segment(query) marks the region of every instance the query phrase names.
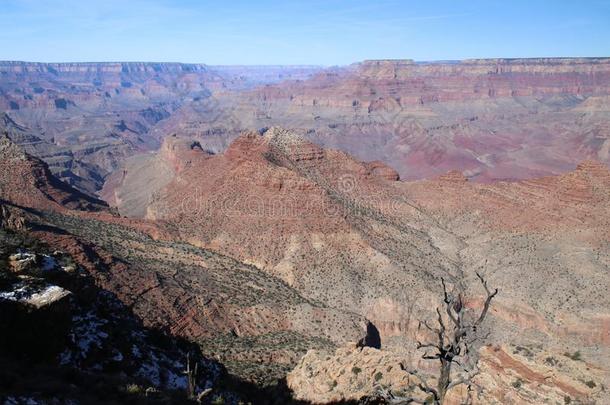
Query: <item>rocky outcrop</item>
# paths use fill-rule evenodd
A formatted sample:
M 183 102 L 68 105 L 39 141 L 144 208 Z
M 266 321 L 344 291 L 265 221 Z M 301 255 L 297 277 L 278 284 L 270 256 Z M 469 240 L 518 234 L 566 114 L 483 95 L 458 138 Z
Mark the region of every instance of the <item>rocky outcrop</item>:
M 403 371 L 401 364 L 404 360 L 400 355 L 368 347 L 359 348 L 353 343 L 337 349 L 333 354 L 317 350 L 310 350 L 299 362 L 293 371 L 288 374 L 287 379 L 288 387 L 293 391 L 295 399 L 322 404 L 344 401 L 357 401 L 364 398 L 373 396 L 380 386 L 389 387 L 397 391 L 412 390 L 419 382 L 419 378 Z
M 0 362 L 2 366 L 0 385 L 4 398 L 24 396 L 43 402 L 51 399 L 58 402 L 84 401 L 103 402 L 111 400 L 132 385 L 134 393 L 148 396 L 165 397 L 167 391 L 184 400 L 187 386 L 186 362 L 191 360 L 191 367 L 198 364 L 198 373 L 194 378 L 195 390 L 199 392 L 211 387 L 224 371 L 219 364 L 201 357 L 195 347 L 185 342 L 147 329 L 122 302 L 109 292 L 98 288 L 88 274 L 74 262 L 72 257 L 59 251 L 48 253 L 30 250 L 27 242 L 14 240 L 0 230 L 0 239 L 3 243 L 0 260 L 4 260 L 8 251 L 10 263 L 24 262 L 31 258 L 30 265 L 15 275 L 0 268 Z M 31 385 L 40 382 L 43 377 L 53 388 L 40 385 L 35 392 L 31 392 Z M 92 390 L 88 376 L 94 376 L 97 389 Z M 24 385 L 29 391 L 23 391 Z
M 472 397 L 476 404 L 532 403 L 554 402 L 589 402 L 604 399 L 605 394 L 601 385 L 603 376 L 583 362 L 558 353 L 551 353 L 532 346 L 486 346 L 481 349 L 479 362 L 481 373 L 474 379 L 481 392 Z M 312 350 L 307 353 L 287 376 L 287 383 L 297 399 L 323 404 L 344 401 L 356 401 L 366 398 L 375 398 L 381 388 L 398 396 L 415 398 L 425 402 L 427 395 L 418 388 L 421 378 L 403 370 L 409 358 L 417 360 L 412 353 L 399 354 L 371 348 L 357 348 L 354 343 L 337 349 L 334 353 Z M 460 404 L 469 396 L 464 386 L 458 386 L 450 390 L 446 399 L 447 404 Z M 426 375 L 435 369 L 432 363 L 430 371 L 421 372 L 428 384 L 434 384 L 434 374 Z
M 610 63 L 608 58 L 543 58 L 539 59 L 499 59 L 426 63 L 397 60 L 367 61 L 345 68 L 322 72 L 305 81 L 281 83 L 238 93 L 222 92 L 217 94 L 228 122 L 237 121 L 237 127 L 263 128 L 274 125 L 297 129 L 313 142 L 326 147 L 337 148 L 365 161 L 380 160 L 396 169 L 403 179 L 433 178 L 455 168 L 474 181 L 483 182 L 533 178 L 566 171 L 582 160 L 593 157 L 608 165 L 606 111 Z M 236 137 L 237 133 L 227 130 L 227 137 Z M 583 112 L 587 112 L 587 119 L 578 119 Z
M 26 153 L 23 149 L 16 145 L 5 135 L 0 135 L 0 198 L 11 203 L 25 207 L 44 209 L 57 208 L 55 209 L 70 208 L 94 211 L 105 210 L 108 206 L 102 201 L 89 196 L 70 187 L 53 176 L 44 162 Z
M 211 156 L 211 153 L 203 150 L 200 143 L 196 141 L 177 137 L 175 134 L 165 139 L 159 151 L 161 158 L 171 165 L 177 173 L 183 170 L 187 167 L 197 163 L 197 159 L 202 159 L 207 156 Z
M 391 181 L 397 181 L 401 179 L 397 171 L 382 162 L 378 161 L 371 162 L 366 163 L 367 174 L 372 176 L 379 177 Z
M 598 286 L 608 281 L 606 272 L 608 228 L 607 171 L 602 164 L 586 163 L 570 173 L 527 181 L 486 184 L 471 182 L 458 170 L 431 181 L 397 182 L 391 170 L 377 163 L 363 163 L 340 151 L 316 147 L 293 132 L 277 129 L 244 133 L 224 153 L 207 157 L 184 169 L 158 192 L 146 212 L 176 230 L 175 238 L 228 254 L 244 262 L 254 264 L 267 275 L 279 278 L 305 298 L 337 309 L 336 317 L 349 310 L 369 319 L 379 330 L 381 346 L 388 353 L 421 337 L 417 327 L 419 319 L 427 319 L 438 302 L 438 277 L 450 279 L 460 274 L 473 289 L 469 307 L 479 307 L 481 293 L 472 282 L 477 271 L 484 271 L 503 292 L 489 314 L 493 321 L 491 342 L 519 344 L 544 341 L 546 351 L 556 352 L 567 345 L 589 353 L 588 362 L 606 355 L 607 299 Z M 232 309 L 216 301 L 208 309 L 216 325 L 230 325 L 238 336 L 271 331 L 255 325 L 261 312 L 241 309 L 242 321 L 234 321 Z M 179 328 L 193 334 L 197 327 L 180 317 Z M 264 312 L 274 325 L 285 324 L 281 314 Z M 202 311 L 181 310 L 189 319 Z M 323 315 L 317 318 L 324 326 L 329 319 Z
M 130 156 L 157 149 L 165 136 L 180 129 L 177 125 L 166 131 L 162 125 L 176 114 L 178 125 L 186 125 L 191 119 L 196 126 L 211 120 L 210 133 L 217 133 L 219 126 L 215 124 L 221 111 L 215 101 L 206 101 L 214 90 L 239 90 L 271 82 L 275 83 L 287 79 L 305 79 L 321 69 L 313 66 L 281 67 L 211 67 L 200 64 L 126 62 L 108 63 L 37 63 L 0 61 L 1 84 L 0 111 L 6 111 L 11 122 L 31 139 L 19 143 L 26 147 L 29 153 L 46 161 L 54 174 L 82 191 L 96 193 L 102 188 L 105 178 Z M 189 110 L 186 118 L 178 117 L 185 111 L 180 108 L 191 103 L 202 103 L 206 107 Z M 200 135 L 206 131 L 195 131 Z
M 388 371 L 387 362 L 395 366 L 406 358 L 424 371 L 433 372 L 429 365 L 417 363 L 418 353 L 413 350 L 413 340 L 422 337 L 417 327 L 419 319 L 427 319 L 438 302 L 437 278 L 441 276 L 451 280 L 463 271 L 465 284 L 481 267 L 502 292 L 490 312 L 491 342 L 502 343 L 501 349 L 481 355 L 482 379 L 490 389 L 480 403 L 596 398 L 604 393 L 582 386 L 606 384 L 607 374 L 603 361 L 607 355 L 607 296 L 597 287 L 608 281 L 603 267 L 607 260 L 608 176 L 602 164 L 584 163 L 573 172 L 537 180 L 489 185 L 465 182 L 463 174 L 451 173 L 446 178 L 408 183 L 393 181 L 391 170 L 377 163 L 362 163 L 340 151 L 321 149 L 291 132 L 278 129 L 243 134 L 224 154 L 206 155 L 195 142 L 172 136 L 158 155 L 145 155 L 150 161 L 163 162 L 171 176 L 145 204 L 160 219 L 157 223 L 58 208 L 53 212 L 32 211 L 27 217 L 29 232 L 56 249 L 67 252 L 102 289 L 110 292 L 142 322 L 142 326 L 201 343 L 205 354 L 229 365 L 230 371 L 246 379 L 263 384 L 282 377 L 308 348 L 318 349 L 288 378 L 296 396 L 321 402 L 375 394 L 376 378 L 397 389 L 410 389 L 418 380 L 399 369 Z M 116 331 L 100 323 L 92 334 L 102 338 L 87 366 L 99 361 L 112 369 Z M 20 276 L 45 263 L 45 255 L 8 255 L 6 264 Z M 546 357 L 563 356 L 565 346 L 580 351 L 586 367 L 570 363 L 555 370 L 545 366 Z M 379 327 L 377 339 L 364 339 L 357 347 L 332 355 L 335 346 L 362 338 L 367 325 Z M 154 185 L 132 176 L 144 170 L 135 164 L 125 175 L 115 195 L 124 198 L 121 190 L 129 184 Z M 513 352 L 526 341 L 544 345 L 533 360 Z M 103 315 L 80 313 L 76 327 L 79 335 Z M 30 158 L 7 145 L 9 160 L 30 162 Z M 473 290 L 467 307 L 478 308 L 481 291 Z M 76 342 L 69 343 L 71 362 L 81 361 Z M 127 361 L 133 374 L 137 364 L 153 364 L 131 355 Z M 556 375 L 542 383 L 539 375 Z M 161 368 L 177 369 L 162 360 Z M 118 353 L 127 356 L 122 342 Z M 381 346 L 381 351 L 359 346 Z M 465 393 L 457 389 L 456 401 Z
M 468 180 L 461 171 L 453 170 L 443 175 L 438 177 L 439 180 L 444 182 L 453 183 L 463 183 L 467 181 L 469 181 Z
M 26 224 L 25 218 L 16 211 L 1 202 L 0 203 L 0 228 L 9 229 L 18 231 L 25 230 Z
M 49 284 L 40 279 L 24 278 L 13 283 L 4 280 L 0 293 L 0 315 L 2 331 L 0 335 L 0 355 L 15 357 L 34 361 L 49 360 L 55 358 L 66 346 L 71 319 L 70 292 L 58 286 Z

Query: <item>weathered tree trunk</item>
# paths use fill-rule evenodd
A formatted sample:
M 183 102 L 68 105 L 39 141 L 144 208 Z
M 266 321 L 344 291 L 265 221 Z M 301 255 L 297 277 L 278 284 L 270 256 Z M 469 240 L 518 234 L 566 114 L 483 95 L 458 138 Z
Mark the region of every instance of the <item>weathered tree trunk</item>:
M 442 358 L 440 360 L 441 363 L 440 372 L 437 389 L 438 393 L 438 402 L 442 405 L 450 383 L 451 362 L 446 359 Z

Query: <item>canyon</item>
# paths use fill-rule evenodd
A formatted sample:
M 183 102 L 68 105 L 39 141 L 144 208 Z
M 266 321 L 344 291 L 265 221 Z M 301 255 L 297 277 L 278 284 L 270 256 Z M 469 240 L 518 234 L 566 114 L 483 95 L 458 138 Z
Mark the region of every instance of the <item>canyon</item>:
M 366 161 L 380 160 L 396 169 L 404 180 L 417 180 L 457 169 L 474 181 L 513 180 L 563 173 L 589 157 L 607 164 L 610 160 L 608 133 L 608 84 L 610 80 L 610 60 L 606 58 L 544 58 L 536 59 L 492 59 L 421 63 L 405 60 L 366 61 L 345 67 L 322 68 L 313 66 L 279 67 L 238 67 L 152 63 L 45 64 L 18 62 L 0 62 L 1 88 L 0 109 L 7 111 L 2 125 L 15 131 L 13 138 L 33 155 L 43 158 L 58 177 L 84 191 L 99 193 L 107 177 L 131 156 L 157 150 L 165 136 L 175 133 L 198 140 L 204 149 L 219 154 L 244 130 L 283 126 L 322 146 L 340 149 Z
M 84 362 L 104 365 L 87 372 L 115 375 L 117 369 L 135 383 L 161 390 L 185 390 L 185 379 L 155 378 L 136 369 L 139 360 L 171 377 L 185 367 L 185 352 L 194 352 L 203 372 L 198 388 L 210 388 L 213 397 L 251 399 L 256 403 L 287 403 L 290 399 L 321 403 L 358 400 L 375 393 L 379 381 L 395 390 L 413 390 L 420 378 L 401 369 L 401 362 L 433 376 L 434 364 L 421 358 L 416 342 L 427 336 L 419 321 L 433 318 L 442 297 L 441 280 L 464 289 L 468 311 L 480 309 L 484 298 L 477 273 L 500 290 L 483 328 L 488 339 L 475 346 L 481 370 L 475 381 L 483 389 L 475 403 L 607 403 L 610 380 L 610 303 L 606 289 L 610 284 L 610 58 L 551 58 L 543 59 L 494 59 L 423 63 L 404 60 L 367 61 L 344 67 L 289 66 L 245 67 L 142 63 L 44 64 L 0 61 L 0 128 L 0 237 L 13 241 L 0 251 L 2 267 L 12 268 L 18 254 L 33 254 L 38 265 L 0 279 L 0 289 L 17 288 L 31 277 L 59 285 L 110 325 L 128 325 L 134 335 L 120 344 L 146 347 L 143 357 L 121 353 L 126 359 L 113 361 L 112 341 L 100 342 L 101 356 Z M 49 276 L 37 267 L 56 252 L 59 260 L 70 261 L 87 280 L 76 283 L 73 276 Z M 110 302 L 116 312 L 100 312 L 86 292 L 93 288 Z M 177 350 L 166 350 L 147 334 L 160 332 Z M 455 388 L 449 403 L 461 403 L 465 390 Z M 75 346 L 71 356 L 84 356 Z

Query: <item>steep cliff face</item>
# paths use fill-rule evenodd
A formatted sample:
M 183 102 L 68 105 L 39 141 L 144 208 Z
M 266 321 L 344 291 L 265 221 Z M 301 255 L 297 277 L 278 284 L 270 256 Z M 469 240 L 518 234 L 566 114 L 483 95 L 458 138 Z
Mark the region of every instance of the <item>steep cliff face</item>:
M 273 127 L 266 131 L 245 133 L 231 144 L 225 153 L 212 156 L 186 149 L 183 158 L 193 163 L 174 173 L 174 178 L 158 190 L 147 209 L 147 216 L 171 227 L 179 239 L 226 253 L 283 280 L 305 297 L 345 311 L 358 313 L 370 320 L 379 331 L 384 350 L 404 349 L 414 356 L 413 341 L 421 336 L 417 320 L 430 317 L 438 299 L 438 277 L 462 281 L 472 287 L 469 308 L 482 306 L 474 272 L 484 271 L 489 282 L 502 290 L 490 314 L 491 343 L 523 345 L 542 344 L 547 352 L 564 352 L 566 347 L 577 347 L 586 359 L 604 370 L 600 378 L 607 378 L 607 370 L 598 362 L 608 358 L 608 298 L 598 286 L 607 283 L 610 201 L 608 197 L 610 171 L 602 163 L 587 161 L 563 175 L 517 182 L 478 183 L 470 181 L 458 170 L 435 179 L 415 182 L 396 181 L 398 175 L 382 163 L 363 163 L 338 150 L 321 148 L 292 132 Z M 155 159 L 167 160 L 167 152 L 160 152 Z M 508 384 L 509 375 L 492 384 Z M 571 391 L 558 390 L 557 397 Z M 193 158 L 190 153 L 199 153 L 201 158 Z M 339 390 L 328 393 L 331 399 Z
M 250 88 L 268 83 L 275 83 L 289 79 L 305 79 L 322 69 L 314 66 L 232 67 L 223 66 L 213 67 L 200 64 L 124 62 L 110 63 L 37 63 L 0 61 L 0 110 L 9 114 L 10 124 L 5 123 L 4 127 L 13 127 L 21 136 L 17 142 L 28 148 L 28 152 L 45 160 L 55 175 L 74 186 L 90 193 L 98 192 L 109 174 L 116 169 L 127 157 L 158 148 L 164 137 L 170 133 L 163 129 L 157 130 L 157 124 L 171 117 L 184 104 L 203 104 L 200 108 L 188 109 L 187 119 L 199 122 L 215 120 L 220 111 L 214 101 L 207 100 L 213 91 Z
M 403 179 L 431 178 L 457 168 L 472 180 L 486 182 L 496 179 L 522 179 L 563 172 L 584 159 L 592 158 L 608 164 L 610 143 L 607 123 L 610 65 L 608 58 L 472 59 L 460 62 L 366 61 L 346 67 L 322 69 L 313 67 L 236 67 L 154 63 L 101 63 L 45 64 L 14 62 L 0 62 L 0 108 L 31 137 L 40 139 L 29 151 L 48 162 L 54 174 L 83 190 L 98 192 L 109 175 L 130 156 L 157 149 L 168 134 L 177 133 L 198 140 L 206 151 L 222 152 L 243 130 L 267 128 L 276 125 L 295 129 L 317 144 L 340 149 L 366 161 L 379 160 L 395 168 Z
M 397 358 L 420 359 L 414 341 L 423 337 L 418 320 L 429 318 L 439 302 L 439 277 L 450 283 L 463 282 L 468 291 L 467 309 L 483 305 L 475 274 L 483 271 L 489 283 L 501 290 L 489 314 L 489 347 L 482 349 L 482 378 L 490 389 L 489 400 L 503 402 L 525 398 L 555 400 L 565 395 L 586 400 L 604 395 L 602 391 L 583 387 L 582 381 L 608 385 L 610 303 L 602 285 L 608 284 L 610 209 L 610 172 L 602 162 L 585 161 L 566 174 L 516 182 L 475 183 L 458 170 L 428 181 L 402 182 L 391 168 L 379 162 L 364 163 L 339 150 L 320 147 L 290 130 L 275 128 L 245 132 L 221 154 L 209 154 L 200 142 L 179 135 L 166 138 L 160 150 L 126 166 L 110 191 L 122 213 L 144 218 L 128 218 L 73 209 L 89 207 L 71 187 L 57 188 L 47 166 L 6 139 L 0 143 L 3 164 L 0 197 L 10 209 L 1 209 L 1 224 L 24 230 L 53 248 L 69 254 L 98 286 L 112 294 L 142 320 L 143 326 L 199 343 L 204 353 L 225 363 L 231 372 L 261 384 L 285 376 L 307 349 L 331 350 L 347 341 L 358 341 L 370 327 L 379 333 L 382 351 L 346 352 L 350 362 L 368 361 L 366 370 L 376 376 L 388 359 L 394 366 Z M 305 360 L 293 374 L 296 393 L 304 399 L 350 398 L 370 390 L 364 375 L 342 376 L 340 368 L 351 365 L 330 355 L 309 355 L 317 375 L 311 377 Z M 331 377 L 343 385 L 312 393 L 302 381 L 314 377 L 321 381 Z M 411 376 L 391 373 L 386 382 L 409 385 Z M 544 363 L 568 351 L 581 360 Z M 519 378 L 525 389 L 516 392 L 510 387 Z
M 610 60 L 606 58 L 547 58 L 543 59 L 505 59 L 471 60 L 459 62 L 417 63 L 410 61 L 367 61 L 344 68 L 321 72 L 308 80 L 276 84 L 237 94 L 222 92 L 217 95 L 226 116 L 230 116 L 234 127 L 259 128 L 277 125 L 297 129 L 309 139 L 323 146 L 338 148 L 364 160 L 380 160 L 397 169 L 403 179 L 417 179 L 437 176 L 456 168 L 475 181 L 488 182 L 495 179 L 514 180 L 564 172 L 583 160 L 592 158 L 608 164 L 608 129 L 607 96 L 610 91 Z M 235 132 L 226 129 L 226 136 L 236 136 Z
M 0 239 L 6 229 L 18 233 L 18 240 L 35 240 L 48 246 L 51 251 L 64 252 L 71 258 L 71 273 L 77 272 L 76 278 L 87 275 L 89 281 L 113 299 L 113 307 L 128 308 L 145 328 L 199 344 L 206 353 L 227 362 L 242 365 L 231 369 L 241 377 L 256 381 L 272 382 L 282 377 L 311 344 L 315 347 L 329 347 L 363 337 L 367 332 L 367 320 L 360 315 L 324 305 L 306 298 L 294 288 L 253 266 L 213 251 L 199 248 L 196 240 L 191 244 L 181 242 L 173 225 L 161 226 L 146 221 L 125 219 L 110 213 L 105 205 L 73 189 L 52 176 L 43 162 L 27 154 L 19 147 L 5 139 L 0 141 L 0 161 L 4 166 L 0 183 Z M 173 137 L 166 142 L 161 155 L 170 161 L 168 169 L 175 175 L 198 168 L 212 158 L 191 142 Z M 55 258 L 16 251 L 8 266 L 20 276 L 46 273 L 38 268 Z M 17 278 L 5 294 L 0 292 L 0 299 L 27 296 Z M 0 248 L 0 290 L 6 285 L 4 249 L 4 244 Z M 79 320 L 78 328 L 96 328 L 98 318 L 88 315 Z M 24 318 L 11 307 L 9 321 Z M 112 350 L 110 341 L 102 338 L 104 346 L 100 350 Z M 42 294 L 33 289 L 30 295 L 38 297 Z M 238 352 L 233 350 L 234 345 L 244 345 Z
M 550 402 L 569 403 L 606 401 L 605 393 L 602 389 L 604 375 L 592 369 L 585 363 L 571 358 L 565 354 L 546 351 L 536 346 L 484 346 L 480 352 L 480 367 L 482 371 L 474 380 L 481 391 L 470 396 L 475 404 L 538 403 Z M 298 399 L 315 403 L 330 403 L 347 400 L 357 401 L 366 398 L 374 397 L 381 387 L 393 391 L 395 395 L 414 398 L 419 401 L 426 401 L 428 395 L 418 388 L 423 373 L 418 376 L 403 370 L 402 366 L 406 361 L 405 356 L 387 351 L 368 348 L 357 348 L 352 344 L 338 349 L 333 353 L 316 350 L 309 351 L 299 362 L 297 366 L 287 377 L 288 385 Z M 454 405 L 461 404 L 469 398 L 469 394 L 465 386 L 458 386 L 451 390 L 445 400 L 446 404 Z M 436 383 L 434 377 L 426 376 L 427 384 Z M 420 362 L 419 370 L 425 369 Z
M 2 331 L 0 338 L 0 391 L 5 402 L 75 403 L 142 402 L 150 402 L 152 396 L 167 403 L 184 403 L 186 399 L 187 377 L 184 373 L 188 360 L 192 368 L 196 363 L 199 370 L 195 383 L 199 392 L 216 384 L 224 370 L 220 364 L 201 356 L 197 347 L 187 341 L 160 333 L 144 326 L 141 318 L 112 293 L 99 287 L 91 273 L 83 268 L 89 264 L 58 249 L 58 243 L 50 246 L 36 238 L 41 234 L 9 231 L 0 225 L 0 324 Z M 75 243 L 75 239 L 64 233 L 63 241 Z M 29 213 L 23 212 L 34 225 L 37 219 Z
M 22 206 L 43 209 L 80 209 L 93 211 L 106 210 L 108 206 L 103 202 L 80 192 L 70 187 L 53 176 L 44 162 L 28 154 L 20 147 L 15 144 L 5 135 L 0 135 L 0 199 Z
M 10 120 L 20 126 L 20 132 L 36 138 L 36 143 L 24 138 L 21 143 L 29 148 L 29 152 L 47 161 L 55 175 L 75 186 L 92 193 L 101 189 L 106 176 L 118 167 L 126 157 L 157 148 L 161 138 L 148 134 L 155 124 L 168 117 L 187 98 L 208 97 L 212 88 L 220 88 L 226 80 L 203 65 L 139 63 L 77 63 L 53 64 L 14 62 L 0 62 L 0 86 L 2 93 L 0 108 L 10 114 Z

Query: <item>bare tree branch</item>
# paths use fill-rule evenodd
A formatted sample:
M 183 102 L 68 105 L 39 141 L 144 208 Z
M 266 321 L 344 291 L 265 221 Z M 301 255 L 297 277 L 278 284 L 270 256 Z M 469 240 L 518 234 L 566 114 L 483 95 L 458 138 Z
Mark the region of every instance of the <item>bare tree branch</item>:
M 492 293 L 489 288 L 486 282 L 481 275 L 477 272 L 476 274 L 479 279 L 483 285 L 485 290 L 487 294 L 487 297 L 484 304 L 484 307 L 478 319 L 473 323 L 473 329 L 476 329 L 484 319 L 489 309 L 491 301 L 497 294 L 499 290 L 496 288 Z
M 479 372 L 476 361 L 470 353 L 474 343 L 487 338 L 489 333 L 483 336 L 477 334 L 477 329 L 484 320 L 494 297 L 498 294 L 498 289 L 491 291 L 483 277 L 477 272 L 477 276 L 481 282 L 487 294 L 482 311 L 473 323 L 465 320 L 465 309 L 463 297 L 460 288 L 454 287 L 454 291 L 449 293 L 444 279 L 441 278 L 442 291 L 443 295 L 444 311 L 437 307 L 436 311 L 438 328 L 433 327 L 424 320 L 419 322 L 418 331 L 423 326 L 436 335 L 436 343 L 417 341 L 417 349 L 425 349 L 422 358 L 428 360 L 436 360 L 440 362 L 439 374 L 436 388 L 431 387 L 416 371 L 410 373 L 419 376 L 421 383 L 417 386 L 422 392 L 432 395 L 433 403 L 437 405 L 443 404 L 445 396 L 450 389 L 463 384 L 467 384 L 469 388 L 469 398 L 471 402 L 472 380 Z M 453 377 L 451 371 L 454 363 L 464 371 Z M 450 329 L 445 322 L 442 311 L 446 313 L 447 318 L 451 320 Z M 430 353 L 427 349 L 433 349 L 437 353 Z M 401 369 L 408 371 L 405 367 L 401 363 Z
M 417 349 L 424 348 L 437 348 L 437 345 L 433 343 L 422 343 L 418 341 L 416 343 L 416 347 Z

